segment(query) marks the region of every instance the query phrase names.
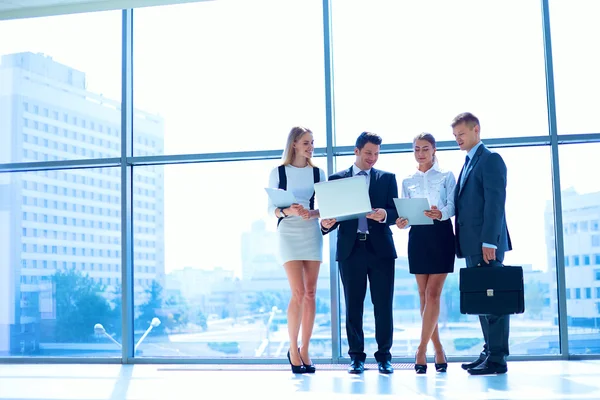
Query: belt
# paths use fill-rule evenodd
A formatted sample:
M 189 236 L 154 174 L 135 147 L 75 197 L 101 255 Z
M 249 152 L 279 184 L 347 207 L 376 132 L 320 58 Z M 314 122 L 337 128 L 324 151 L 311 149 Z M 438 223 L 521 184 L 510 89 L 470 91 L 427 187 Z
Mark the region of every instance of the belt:
M 366 241 L 368 238 L 368 234 L 366 233 L 357 233 L 357 240 L 362 241 Z

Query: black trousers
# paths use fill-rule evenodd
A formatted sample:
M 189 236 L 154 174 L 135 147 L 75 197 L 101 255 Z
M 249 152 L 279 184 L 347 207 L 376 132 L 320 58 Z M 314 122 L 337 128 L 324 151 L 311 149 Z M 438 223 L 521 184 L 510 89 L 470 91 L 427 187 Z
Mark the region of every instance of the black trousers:
M 510 320 L 509 315 L 503 315 L 499 316 L 491 315 L 479 315 L 480 323 L 485 342 L 483 350 L 480 354 L 479 358 L 483 360 L 485 359 L 502 364 L 506 364 L 506 358 L 509 354 L 509 340 Z M 467 268 L 475 267 L 479 264 L 484 263 L 482 254 L 471 256 L 466 256 L 465 259 Z M 504 258 L 504 252 L 496 251 L 496 259 L 501 263 Z
M 361 240 L 357 237 L 352 253 L 346 260 L 339 262 L 340 273 L 344 291 L 346 308 L 346 330 L 349 346 L 348 354 L 353 359 L 365 361 L 363 322 L 364 302 L 366 294 L 368 280 L 370 287 L 371 299 L 374 308 L 375 324 L 375 335 L 378 346 L 378 350 L 374 355 L 377 361 L 392 360 L 390 351 L 393 340 L 393 299 L 395 268 L 395 260 L 391 258 L 378 258 L 374 252 L 370 243 L 371 239 Z

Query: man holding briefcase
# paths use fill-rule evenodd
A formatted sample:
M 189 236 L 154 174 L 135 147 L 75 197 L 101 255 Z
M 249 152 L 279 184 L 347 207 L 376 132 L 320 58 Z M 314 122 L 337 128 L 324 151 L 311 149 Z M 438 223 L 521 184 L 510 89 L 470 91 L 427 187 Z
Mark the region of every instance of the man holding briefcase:
M 502 263 L 505 252 L 512 249 L 510 238 L 506 225 L 505 212 L 507 169 L 501 156 L 488 150 L 480 140 L 480 122 L 472 113 L 462 113 L 455 117 L 451 124 L 455 138 L 461 150 L 467 151 L 466 161 L 459 176 L 455 192 L 455 224 L 457 257 L 465 259 L 467 268 L 482 266 L 492 263 Z M 480 321 L 485 343 L 479 358 L 473 362 L 461 366 L 472 375 L 502 374 L 507 372 L 506 358 L 509 354 L 508 340 L 509 336 L 509 315 L 480 315 Z

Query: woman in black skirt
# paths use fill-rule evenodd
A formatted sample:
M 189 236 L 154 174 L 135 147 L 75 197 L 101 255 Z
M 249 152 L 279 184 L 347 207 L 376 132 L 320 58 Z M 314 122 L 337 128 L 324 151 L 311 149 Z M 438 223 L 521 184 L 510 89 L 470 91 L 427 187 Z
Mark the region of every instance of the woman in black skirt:
M 456 180 L 451 171 L 444 171 L 439 168 L 435 154 L 436 150 L 435 139 L 431 134 L 421 133 L 413 140 L 414 155 L 418 165 L 418 170 L 402 181 L 402 198 L 427 198 L 431 209 L 424 212 L 427 217 L 433 219 L 434 225 L 418 225 L 410 227 L 408 247 L 409 271 L 416 276 L 419 291 L 422 322 L 421 339 L 415 358 L 415 369 L 417 373 L 425 373 L 427 368 L 426 352 L 429 341 L 433 342 L 435 353 L 434 363 L 437 372 L 446 372 L 447 362 L 443 347 L 439 337 L 438 324 L 440 309 L 440 297 L 447 274 L 454 271 L 455 247 L 453 228 L 450 218 L 454 216 L 455 210 L 453 198 Z M 401 230 L 410 226 L 410 221 L 404 218 L 398 218 L 396 224 Z

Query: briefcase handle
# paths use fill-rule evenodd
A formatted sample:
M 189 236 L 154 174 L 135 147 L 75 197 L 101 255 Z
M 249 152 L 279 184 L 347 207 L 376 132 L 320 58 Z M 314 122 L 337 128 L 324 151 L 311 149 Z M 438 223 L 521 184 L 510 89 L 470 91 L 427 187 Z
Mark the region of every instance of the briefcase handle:
M 493 260 L 488 263 L 490 264 L 480 263 L 476 266 L 478 267 L 504 267 L 504 264 L 501 262 L 497 260 Z

